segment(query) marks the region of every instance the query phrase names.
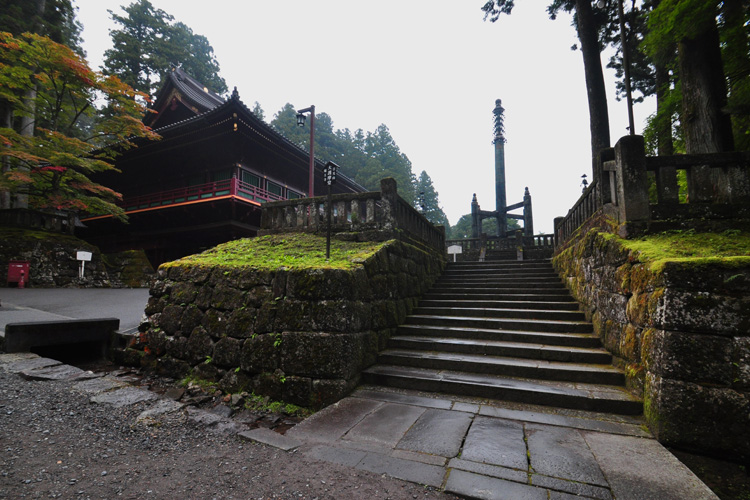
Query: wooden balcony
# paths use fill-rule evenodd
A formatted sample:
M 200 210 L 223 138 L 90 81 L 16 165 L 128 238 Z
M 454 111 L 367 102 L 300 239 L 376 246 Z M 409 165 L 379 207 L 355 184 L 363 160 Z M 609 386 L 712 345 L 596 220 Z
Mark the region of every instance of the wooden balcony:
M 270 201 L 283 201 L 285 198 L 244 182 L 236 178 L 224 180 L 137 196 L 126 196 L 120 204 L 128 214 L 129 213 L 177 205 L 189 204 L 233 197 L 251 204 L 258 205 Z

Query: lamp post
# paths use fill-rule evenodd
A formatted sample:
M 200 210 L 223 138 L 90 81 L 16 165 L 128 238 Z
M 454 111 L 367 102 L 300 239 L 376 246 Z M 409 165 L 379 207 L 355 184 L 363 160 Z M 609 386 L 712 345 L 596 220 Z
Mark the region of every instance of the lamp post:
M 420 191 L 419 196 L 419 204 L 421 213 L 424 215 L 426 207 L 425 195 L 425 191 Z
M 582 192 L 585 192 L 588 185 L 587 176 L 585 173 L 581 176 L 582 180 L 581 184 L 582 188 Z
M 296 117 L 298 126 L 304 127 L 306 117 L 305 113 L 310 113 L 310 156 L 309 179 L 309 190 L 308 197 L 314 197 L 314 140 L 315 118 L 315 105 L 309 107 L 298 111 Z
M 332 213 L 332 199 L 331 186 L 335 183 L 337 172 L 339 166 L 332 161 L 328 161 L 323 170 L 324 180 L 327 185 L 327 200 L 326 204 L 327 210 L 327 224 L 326 247 L 326 260 L 329 260 L 330 256 L 331 223 Z

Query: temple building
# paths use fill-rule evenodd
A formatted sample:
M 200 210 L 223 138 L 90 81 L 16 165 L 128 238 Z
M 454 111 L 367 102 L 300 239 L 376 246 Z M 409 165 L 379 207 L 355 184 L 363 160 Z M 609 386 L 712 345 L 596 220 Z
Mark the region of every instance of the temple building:
M 119 222 L 111 216 L 92 216 L 81 220 L 85 226 L 77 233 L 106 253 L 143 248 L 153 265 L 201 251 L 217 244 L 242 237 L 255 236 L 260 225 L 261 206 L 264 202 L 306 197 L 309 189 L 310 156 L 308 152 L 289 140 L 254 114 L 240 99 L 237 89 L 225 100 L 176 67 L 165 80 L 152 106 L 155 113 L 149 113 L 143 121 L 163 138 L 157 141 L 140 141 L 116 159 L 116 167 L 122 173 L 108 172 L 93 176 L 95 181 L 123 194 L 122 206 L 128 217 L 128 223 Z M 364 188 L 345 176 L 339 175 L 333 193 L 363 192 Z M 324 162 L 315 158 L 314 192 L 325 192 L 323 173 Z

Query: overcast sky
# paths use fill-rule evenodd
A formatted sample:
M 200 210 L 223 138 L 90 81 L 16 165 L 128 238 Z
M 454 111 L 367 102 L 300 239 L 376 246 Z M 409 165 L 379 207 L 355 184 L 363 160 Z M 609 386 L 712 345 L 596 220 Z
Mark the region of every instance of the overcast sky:
M 250 108 L 258 100 L 269 119 L 288 102 L 299 108 L 315 104 L 317 112 L 326 112 L 333 118 L 335 128 L 372 131 L 381 123 L 387 125 L 402 153 L 407 154 L 417 177 L 423 169 L 430 175 L 451 225 L 469 211 L 473 192 L 484 210 L 494 210 L 494 157 L 492 119 L 495 99 L 502 99 L 505 112 L 507 204 L 520 202 L 527 185 L 533 200 L 535 233 L 552 231 L 553 217 L 564 215 L 580 195 L 581 174 L 591 175 L 589 122 L 581 52 L 569 50 L 577 41 L 570 16 L 562 14 L 553 22 L 546 15 L 547 0 L 521 0 L 511 14 L 493 23 L 483 21 L 482 0 L 212 0 L 151 0 L 153 4 L 209 39 L 229 88 L 237 87 L 241 98 Z M 74 0 L 84 29 L 82 36 L 90 65 L 99 70 L 104 50 L 112 46 L 108 31 L 114 27 L 107 10 L 121 12 L 120 7 L 131 0 Z M 607 74 L 612 143 L 628 132 L 626 104 L 614 100 L 614 77 L 610 70 Z M 654 110 L 651 102 L 635 106 L 637 133 L 642 133 L 645 117 Z

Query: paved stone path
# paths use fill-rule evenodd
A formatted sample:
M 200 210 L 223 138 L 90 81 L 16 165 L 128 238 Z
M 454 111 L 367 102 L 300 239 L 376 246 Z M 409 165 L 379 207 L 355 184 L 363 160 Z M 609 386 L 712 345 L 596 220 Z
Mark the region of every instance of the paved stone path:
M 289 451 L 301 452 L 312 458 L 340 464 L 438 488 L 463 497 L 486 499 L 565 499 L 570 498 L 621 499 L 716 499 L 715 495 L 695 476 L 641 427 L 638 419 L 568 411 L 566 415 L 421 396 L 374 389 L 360 389 L 351 396 L 317 413 L 282 435 L 261 428 L 250 431 L 229 419 L 208 411 L 190 408 L 114 378 L 93 373 L 30 353 L 0 354 L 0 369 L 17 374 L 29 380 L 76 380 L 73 390 L 89 395 L 91 403 L 119 407 L 147 401 L 148 407 L 138 415 L 137 420 L 158 420 L 160 416 L 178 411 L 187 411 L 189 419 L 220 432 L 224 432 Z
M 315 414 L 282 436 L 262 430 L 245 431 L 242 436 L 285 449 L 296 449 L 312 457 L 435 487 L 468 498 L 495 499 L 564 499 L 581 497 L 600 499 L 713 499 L 717 498 L 697 477 L 643 429 L 638 419 L 572 411 L 567 415 L 499 407 L 376 390 L 360 389 L 351 396 Z

